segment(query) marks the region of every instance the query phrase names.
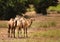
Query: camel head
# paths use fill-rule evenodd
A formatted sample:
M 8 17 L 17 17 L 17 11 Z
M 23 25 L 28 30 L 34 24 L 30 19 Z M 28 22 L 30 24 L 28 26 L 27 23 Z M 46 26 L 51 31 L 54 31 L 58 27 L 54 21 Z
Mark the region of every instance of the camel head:
M 30 18 L 31 21 L 35 21 L 35 18 Z
M 29 27 L 32 25 L 33 21 L 35 21 L 35 19 L 34 18 L 30 18 L 29 20 L 28 18 L 29 25 L 28 23 Z

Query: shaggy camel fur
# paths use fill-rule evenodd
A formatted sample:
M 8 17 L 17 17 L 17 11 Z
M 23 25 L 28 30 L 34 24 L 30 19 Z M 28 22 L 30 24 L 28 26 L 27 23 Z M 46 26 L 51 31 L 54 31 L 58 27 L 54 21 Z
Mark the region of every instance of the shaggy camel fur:
M 9 37 L 12 36 L 10 37 L 14 36 L 15 38 L 15 27 L 16 25 L 13 18 L 11 18 L 8 22 L 8 37 Z

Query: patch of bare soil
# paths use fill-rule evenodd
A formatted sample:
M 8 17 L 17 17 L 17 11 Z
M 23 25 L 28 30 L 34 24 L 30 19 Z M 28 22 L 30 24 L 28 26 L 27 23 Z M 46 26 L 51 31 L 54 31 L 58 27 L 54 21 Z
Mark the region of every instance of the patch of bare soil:
M 0 28 L 0 39 L 7 39 L 7 28 Z

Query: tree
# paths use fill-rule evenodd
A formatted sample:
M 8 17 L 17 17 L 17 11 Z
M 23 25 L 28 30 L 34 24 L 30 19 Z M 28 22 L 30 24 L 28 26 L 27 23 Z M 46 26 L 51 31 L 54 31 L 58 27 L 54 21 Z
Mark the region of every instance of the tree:
M 29 8 L 29 5 L 32 4 L 34 5 L 35 9 L 36 12 L 39 13 L 43 13 L 43 15 L 47 14 L 47 8 L 50 6 L 56 6 L 58 2 L 58 0 L 0 0 L 0 19 L 9 19 L 13 17 L 14 18 L 17 14 L 22 15 L 22 13 L 25 13 L 27 8 Z
M 36 3 L 34 3 L 36 13 L 37 12 L 38 13 L 42 13 L 44 15 L 48 14 L 47 13 L 47 8 L 50 6 L 57 6 L 58 2 L 58 0 L 39 0 L 41 1 L 38 0 L 36 5 Z
M 1 19 L 9 19 L 13 17 L 13 18 L 18 14 L 23 15 L 21 14 L 26 12 L 26 9 L 25 4 L 26 6 L 25 1 L 28 1 L 26 0 L 0 0 L 0 13 Z

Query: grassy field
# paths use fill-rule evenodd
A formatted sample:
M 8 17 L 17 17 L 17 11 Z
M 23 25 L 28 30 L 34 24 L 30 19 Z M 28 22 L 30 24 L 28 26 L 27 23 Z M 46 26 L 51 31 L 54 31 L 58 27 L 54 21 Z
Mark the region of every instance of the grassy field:
M 7 35 L 7 29 L 8 25 L 7 27 L 7 21 L 0 21 L 0 42 L 60 42 L 60 14 L 50 14 L 46 16 L 39 16 L 35 18 L 35 20 L 31 26 L 28 30 L 28 37 L 26 38 L 22 37 L 18 38 L 8 38 Z M 16 35 L 17 35 L 17 34 L 16 33 Z

